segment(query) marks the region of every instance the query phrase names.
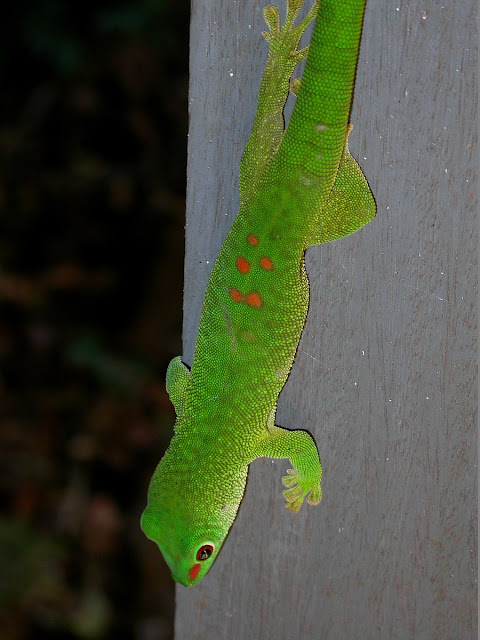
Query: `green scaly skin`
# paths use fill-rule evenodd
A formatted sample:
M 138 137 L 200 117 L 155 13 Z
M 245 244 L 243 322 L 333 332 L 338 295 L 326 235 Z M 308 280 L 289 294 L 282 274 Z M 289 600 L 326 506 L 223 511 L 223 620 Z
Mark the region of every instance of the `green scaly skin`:
M 307 313 L 309 290 L 303 255 L 309 246 L 334 240 L 358 230 L 375 216 L 375 203 L 363 173 L 348 151 L 347 138 L 352 126 L 348 124 L 365 0 L 317 0 L 303 22 L 293 26 L 303 0 L 287 0 L 287 19 L 281 28 L 278 9 L 269 5 L 263 12 L 270 31 L 263 33 L 271 48 L 261 85 L 255 122 L 240 165 L 240 210 L 223 245 L 208 282 L 191 372 L 177 357 L 169 364 L 166 386 L 177 413 L 174 436 L 151 481 L 141 525 L 146 536 L 157 543 L 176 580 L 187 587 L 199 582 L 210 569 L 234 520 L 245 489 L 248 466 L 256 457 L 289 458 L 292 465 L 283 479 L 286 507 L 296 513 L 305 500 L 314 506 L 320 502 L 322 470 L 315 442 L 307 431 L 290 431 L 274 425 L 276 401 L 291 369 Z M 290 87 L 298 96 L 288 127 L 284 130 L 283 111 Z M 310 47 L 297 50 L 305 28 L 317 16 Z M 289 80 L 297 64 L 308 55 L 302 82 Z

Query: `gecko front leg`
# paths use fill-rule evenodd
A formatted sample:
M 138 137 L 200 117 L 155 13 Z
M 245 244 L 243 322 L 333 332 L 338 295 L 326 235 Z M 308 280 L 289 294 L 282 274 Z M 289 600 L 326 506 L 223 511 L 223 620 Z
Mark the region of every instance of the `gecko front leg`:
M 315 505 L 320 503 L 322 495 L 321 484 L 322 468 L 315 442 L 308 432 L 301 430 L 289 430 L 274 425 L 275 408 L 271 411 L 268 421 L 265 436 L 256 446 L 254 457 L 289 458 L 294 468 L 286 470 L 288 475 L 282 478 L 282 482 L 287 489 L 283 491 L 287 509 L 298 513 L 306 497 L 308 504 Z

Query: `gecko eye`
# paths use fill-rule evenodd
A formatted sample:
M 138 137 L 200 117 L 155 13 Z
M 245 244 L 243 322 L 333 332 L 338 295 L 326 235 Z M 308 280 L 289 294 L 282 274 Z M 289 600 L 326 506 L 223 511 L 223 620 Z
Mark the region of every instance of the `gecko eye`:
M 199 561 L 204 561 L 208 559 L 212 554 L 214 550 L 214 546 L 210 544 L 206 544 L 201 546 L 198 550 L 196 555 L 196 559 Z

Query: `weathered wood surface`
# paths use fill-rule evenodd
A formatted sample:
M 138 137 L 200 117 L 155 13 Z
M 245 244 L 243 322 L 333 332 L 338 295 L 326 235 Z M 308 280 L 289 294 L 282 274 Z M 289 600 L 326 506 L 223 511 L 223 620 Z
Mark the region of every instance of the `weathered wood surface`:
M 251 467 L 247 491 L 236 522 L 213 571 L 194 589 L 177 588 L 176 640 L 362 639 L 469 640 L 476 637 L 476 490 L 477 486 L 476 407 L 476 238 L 475 199 L 476 131 L 475 4 L 472 0 L 444 3 L 428 0 L 422 3 L 368 0 L 352 116 L 355 127 L 350 146 L 369 179 L 378 204 L 378 217 L 356 236 L 307 251 L 307 266 L 311 283 L 311 307 L 294 368 L 280 400 L 276 422 L 289 428 L 308 428 L 316 437 L 324 467 L 323 500 L 319 508 L 305 507 L 296 516 L 284 509 L 280 483 L 287 461 L 258 460 Z M 253 120 L 257 92 L 266 57 L 261 0 L 228 1 L 194 0 L 192 9 L 189 165 L 185 282 L 184 360 L 191 364 L 204 290 L 210 270 L 238 207 L 238 164 Z

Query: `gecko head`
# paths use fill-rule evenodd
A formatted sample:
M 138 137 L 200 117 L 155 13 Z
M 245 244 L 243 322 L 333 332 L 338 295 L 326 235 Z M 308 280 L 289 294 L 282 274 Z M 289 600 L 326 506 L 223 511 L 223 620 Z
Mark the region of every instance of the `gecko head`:
M 155 470 L 150 483 L 146 508 L 141 517 L 141 527 L 147 538 L 156 543 L 171 571 L 173 579 L 187 587 L 195 585 L 203 579 L 214 563 L 234 521 L 243 495 L 247 476 L 247 465 L 225 471 L 223 458 L 203 452 L 193 455 L 182 446 L 183 442 L 177 435 Z
M 141 527 L 146 537 L 150 539 L 157 544 L 172 574 L 173 579 L 186 587 L 193 586 L 203 579 L 213 564 L 228 533 L 229 525 L 217 526 L 206 525 L 196 520 L 186 521 L 182 514 L 168 511 L 160 511 L 147 507 L 141 516 Z

